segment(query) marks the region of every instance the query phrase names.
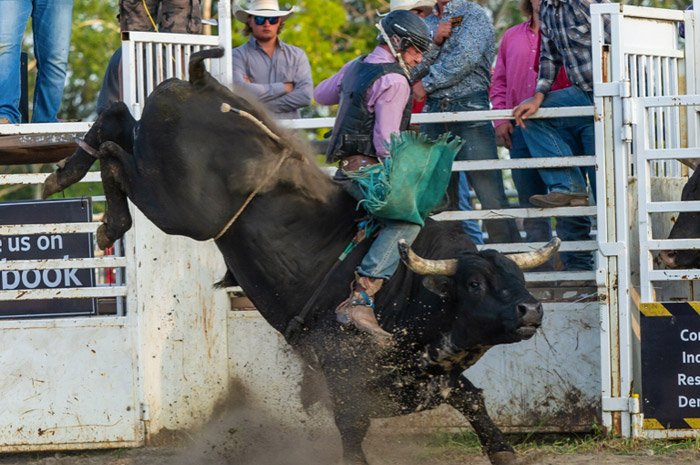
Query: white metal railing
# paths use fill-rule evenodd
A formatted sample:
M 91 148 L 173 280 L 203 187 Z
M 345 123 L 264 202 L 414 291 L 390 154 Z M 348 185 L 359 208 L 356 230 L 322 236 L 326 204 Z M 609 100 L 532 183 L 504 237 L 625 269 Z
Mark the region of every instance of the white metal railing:
M 700 106 L 700 95 L 687 95 L 683 96 L 639 98 L 636 102 L 637 112 L 635 138 L 637 142 L 636 154 L 636 162 L 639 169 L 637 188 L 639 202 L 638 211 L 640 255 L 640 298 L 642 302 L 652 302 L 656 301 L 653 283 L 659 281 L 692 280 L 700 279 L 700 270 L 654 270 L 652 251 L 668 249 L 700 249 L 700 239 L 654 240 L 652 236 L 652 214 L 664 212 L 683 212 L 700 211 L 700 201 L 669 201 L 663 202 L 653 201 L 651 193 L 652 160 L 679 158 L 700 158 L 700 141 L 690 141 L 691 147 L 680 147 L 677 139 L 672 141 L 670 149 L 664 140 L 666 134 L 659 134 L 650 122 L 657 118 L 661 110 L 684 108 L 690 113 Z
M 232 85 L 231 30 L 231 4 L 223 0 L 219 5 L 219 32 L 217 36 L 131 32 L 123 34 L 122 79 L 124 86 L 124 100 L 129 106 L 135 118 L 139 118 L 146 98 L 160 82 L 173 77 L 183 79 L 188 79 L 188 65 L 191 54 L 206 48 L 222 47 L 225 51 L 221 59 L 209 60 L 205 63 L 212 74 L 224 85 Z M 124 315 L 123 300 L 128 290 L 124 283 L 124 270 L 128 262 L 127 258 L 120 256 L 107 256 L 96 258 L 41 260 L 14 260 L 10 262 L 0 262 L 0 272 L 12 270 L 39 270 L 53 268 L 86 269 L 114 269 L 116 285 L 93 287 L 16 290 L 0 290 L 0 301 L 36 300 L 84 297 L 115 297 L 117 301 L 117 316 Z M 38 224 L 0 226 L 0 235 L 63 234 L 75 234 L 94 233 L 101 223 L 84 223 Z M 51 134 L 85 134 L 93 123 L 71 123 L 0 125 L 0 135 Z M 25 174 L 0 174 L 0 185 L 22 184 L 31 185 L 42 184 L 50 173 L 29 173 Z M 101 182 L 100 172 L 89 172 L 81 182 Z M 115 244 L 115 253 L 121 256 L 121 240 Z
M 638 259 L 634 250 L 630 250 L 630 230 L 639 226 L 640 241 L 644 241 L 649 213 L 662 205 L 649 204 L 648 178 L 651 173 L 663 176 L 678 176 L 684 172 L 673 158 L 682 158 L 680 147 L 686 147 L 689 140 L 696 140 L 694 124 L 688 124 L 695 116 L 691 110 L 684 114 L 678 105 L 666 105 L 660 102 L 673 101 L 679 93 L 697 93 L 697 36 L 694 25 L 697 13 L 649 8 L 610 3 L 591 5 L 593 48 L 593 62 L 602 64 L 594 69 L 595 107 L 602 112 L 596 118 L 596 156 L 598 171 L 598 200 L 599 279 L 608 293 L 601 298 L 601 374 L 603 425 L 624 436 L 639 435 L 641 431 L 639 400 L 632 395 L 639 390 L 638 373 L 635 369 L 635 354 L 640 349 L 635 333 L 637 304 L 643 296 L 637 295 L 632 278 L 632 269 Z M 639 196 L 639 217 L 630 218 L 630 193 L 630 177 L 638 174 Z M 638 102 L 654 100 L 659 104 L 649 110 L 642 118 L 638 117 Z M 646 260 L 650 248 L 662 245 L 660 241 L 647 241 L 642 248 L 642 261 Z M 685 49 L 678 38 L 678 24 L 684 20 L 686 28 Z M 680 278 L 680 273 L 664 272 L 666 278 Z M 610 39 L 605 40 L 604 23 L 609 25 Z M 648 273 L 643 280 L 660 276 Z
M 596 216 L 596 206 L 584 207 L 534 208 L 529 209 L 519 208 L 442 212 L 432 218 L 441 221 L 488 220 L 561 217 L 566 216 Z M 513 169 L 585 166 L 596 166 L 595 157 L 591 154 L 587 156 L 520 159 L 512 159 L 457 161 L 453 162 L 453 171 L 513 170 Z M 484 110 L 476 111 L 413 114 L 411 120 L 411 124 L 488 121 L 513 119 L 512 110 Z M 548 282 L 574 280 L 595 280 L 595 271 L 558 271 L 550 272 L 525 273 L 526 281 L 531 282 Z M 594 107 L 582 106 L 583 107 L 541 108 L 533 118 L 548 118 L 594 116 Z M 280 120 L 279 124 L 287 128 L 304 129 L 333 128 L 335 117 L 288 120 Z M 527 252 L 544 244 L 523 242 L 514 244 L 489 244 L 478 247 L 492 249 L 507 253 Z M 595 241 L 564 242 L 559 250 L 563 252 L 580 251 L 595 252 L 598 248 Z
M 218 3 L 218 26 L 219 34 L 215 36 L 145 32 L 127 32 L 122 35 L 123 67 L 122 65 L 123 100 L 127 103 L 134 118 L 139 119 L 146 99 L 158 84 L 169 78 L 188 79 L 188 67 L 190 56 L 200 50 L 219 47 L 225 50 L 223 58 L 216 60 L 206 60 L 205 65 L 212 75 L 217 78 L 222 85 L 231 87 L 233 82 L 232 73 L 231 38 L 231 4 L 225 0 Z

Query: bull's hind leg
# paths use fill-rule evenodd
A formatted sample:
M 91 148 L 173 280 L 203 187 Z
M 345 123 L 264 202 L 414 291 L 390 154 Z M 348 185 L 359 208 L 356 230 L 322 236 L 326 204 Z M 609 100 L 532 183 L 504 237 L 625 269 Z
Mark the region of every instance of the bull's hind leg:
M 100 146 L 99 157 L 101 164 L 101 170 L 102 182 L 107 203 L 107 207 L 103 219 L 103 224 L 97 229 L 97 244 L 103 250 L 112 246 L 115 241 L 123 236 L 133 223 L 128 207 L 127 197 L 130 189 L 124 164 L 131 155 L 114 142 L 105 142 Z
M 477 434 L 484 449 L 493 465 L 514 465 L 518 463 L 513 450 L 501 431 L 493 422 L 487 412 L 481 390 L 474 386 L 467 378 L 460 374 L 455 374 L 453 388 L 447 399 L 448 403 L 465 415 Z
M 105 110 L 84 137 L 82 146 L 79 146 L 74 154 L 58 163 L 58 168 L 45 180 L 42 195 L 44 199 L 69 187 L 82 179 L 95 161 L 97 153 L 89 153 L 98 149 L 103 141 L 112 140 L 128 148 L 132 143 L 132 129 L 136 122 L 129 112 L 125 104 L 117 101 Z

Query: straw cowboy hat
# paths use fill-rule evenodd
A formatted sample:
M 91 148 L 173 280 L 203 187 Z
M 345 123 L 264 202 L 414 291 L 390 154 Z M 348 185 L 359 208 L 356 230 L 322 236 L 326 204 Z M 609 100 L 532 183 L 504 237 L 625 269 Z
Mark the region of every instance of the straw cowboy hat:
M 435 5 L 438 0 L 390 0 L 390 12 L 397 10 L 405 10 L 420 9 L 427 15 L 431 14 Z M 380 16 L 384 16 L 389 13 L 384 14 L 380 14 Z
M 248 10 L 244 9 L 237 4 L 234 7 L 233 14 L 235 18 L 244 23 L 246 23 L 249 16 L 278 17 L 282 19 L 286 19 L 294 13 L 294 6 L 291 10 L 283 11 L 279 9 L 279 4 L 277 0 L 252 0 Z

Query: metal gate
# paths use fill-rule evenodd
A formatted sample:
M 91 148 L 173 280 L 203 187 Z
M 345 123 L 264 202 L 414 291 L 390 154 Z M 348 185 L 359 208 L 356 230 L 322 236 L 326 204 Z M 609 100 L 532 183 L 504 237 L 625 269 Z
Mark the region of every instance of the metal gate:
M 213 296 L 201 292 L 223 275 L 224 267 L 213 243 L 194 247 L 184 238 L 166 238 L 133 207 L 134 226 L 125 239 L 126 249 L 111 256 L 71 259 L 0 261 L 0 273 L 39 273 L 49 270 L 115 270 L 116 282 L 102 283 L 93 287 L 10 290 L 0 290 L 0 303 L 73 298 L 115 299 L 109 311 L 98 311 L 96 315 L 64 318 L 0 319 L 0 367 L 0 452 L 143 446 L 150 429 L 198 427 L 210 414 L 217 396 L 223 396 L 227 381 L 225 373 L 226 345 L 224 312 L 215 313 L 214 307 L 226 309 L 227 297 L 221 292 Z M 213 65 L 217 77 L 226 84 L 231 82 L 231 15 L 229 2 L 219 2 L 221 36 L 193 36 L 181 34 L 132 33 L 124 36 L 124 64 L 125 99 L 136 119 L 147 94 L 161 81 L 170 77 L 186 78 L 188 54 L 202 48 L 222 46 L 226 50 L 224 59 Z M 87 223 L 19 224 L 0 226 L 0 237 L 94 233 L 100 223 L 96 220 Z M 88 131 L 90 123 L 59 123 L 2 127 L 2 135 L 21 137 L 50 134 L 66 140 Z M 0 184 L 42 184 L 49 173 L 0 175 Z M 167 283 L 158 282 L 162 260 L 167 260 L 170 275 Z M 90 172 L 82 182 L 101 183 L 99 172 Z M 195 264 L 205 269 L 198 274 L 188 272 Z M 184 349 L 188 344 L 198 348 L 192 355 Z M 178 408 L 164 408 L 176 404 Z
M 668 241 L 652 235 L 650 216 L 657 213 L 700 210 L 699 202 L 660 202 L 651 195 L 652 190 L 663 191 L 671 176 L 681 176 L 683 170 L 675 159 L 699 157 L 697 134 L 697 76 L 698 56 L 697 13 L 613 4 L 598 4 L 591 7 L 593 31 L 593 62 L 603 65 L 594 69 L 596 117 L 596 157 L 599 173 L 599 199 L 606 199 L 598 205 L 599 242 L 599 279 L 608 291 L 601 300 L 601 365 L 603 424 L 617 433 L 628 436 L 675 437 L 697 435 L 692 431 L 646 429 L 641 412 L 640 308 L 655 299 L 652 283 L 659 281 L 700 279 L 697 270 L 654 270 L 652 251 L 673 248 L 687 249 L 700 247 L 700 240 Z M 679 40 L 678 27 L 684 22 L 686 41 Z M 679 200 L 680 191 L 670 195 Z

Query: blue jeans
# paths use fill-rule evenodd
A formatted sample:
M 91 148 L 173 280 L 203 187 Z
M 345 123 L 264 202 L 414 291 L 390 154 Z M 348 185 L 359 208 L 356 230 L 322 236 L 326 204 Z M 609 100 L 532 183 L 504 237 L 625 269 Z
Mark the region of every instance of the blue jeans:
M 21 118 L 19 110 L 20 90 L 20 57 L 22 38 L 31 16 L 34 42 L 34 52 L 37 62 L 37 77 L 34 91 L 32 123 L 56 122 L 65 83 L 71 33 L 73 0 L 0 0 L 0 116 L 8 119 L 13 123 L 19 123 Z
M 357 269 L 358 275 L 375 278 L 390 279 L 398 267 L 400 261 L 400 257 L 397 246 L 400 239 L 404 239 L 410 245 L 414 242 L 421 229 L 420 225 L 408 222 L 386 219 L 382 219 L 384 226 L 380 231 Z M 358 186 L 352 181 L 339 169 L 335 174 L 333 180 L 337 183 L 356 200 L 361 200 L 365 198 Z
M 458 205 L 460 210 L 465 211 L 469 211 L 473 210 L 471 203 L 470 189 L 465 172 L 458 173 L 460 178 L 459 183 L 459 200 Z M 483 233 L 479 226 L 478 222 L 475 220 L 466 220 L 462 222 L 462 229 L 471 239 L 476 244 L 484 244 Z
M 529 208 L 535 207 L 528 200 L 533 194 L 547 194 L 547 186 L 540 175 L 545 170 L 527 169 L 512 170 L 513 180 L 519 197 L 520 207 Z M 583 217 L 557 217 L 556 222 L 556 229 L 558 237 L 563 241 L 577 241 L 590 240 L 591 221 L 589 216 Z M 551 238 L 551 218 L 525 218 L 524 225 L 527 242 L 548 242 Z M 572 271 L 593 270 L 593 255 L 589 252 L 561 252 L 559 256 L 565 270 Z M 531 153 L 525 141 L 521 128 L 515 127 L 511 135 L 512 147 L 510 153 L 511 159 L 531 158 Z M 579 140 L 570 133 L 563 134 L 566 143 L 572 150 L 574 154 L 581 154 L 583 149 Z M 543 271 L 553 268 L 553 263 L 549 263 L 544 266 L 533 271 Z M 595 178 L 593 174 L 591 185 L 594 186 Z
M 427 134 L 429 138 L 434 139 L 444 133 L 449 132 L 467 141 L 456 156 L 456 160 L 474 160 L 497 159 L 497 153 L 494 129 L 490 121 L 439 123 L 421 124 L 421 132 Z M 501 171 L 478 171 L 466 173 L 468 181 L 473 188 L 481 204 L 484 209 L 504 209 L 510 207 L 506 198 Z M 442 112 L 489 110 L 488 92 L 483 91 L 468 96 L 452 99 L 435 99 L 428 97 L 423 111 L 427 113 Z M 490 237 L 490 242 L 503 243 L 519 242 L 520 238 L 516 223 L 511 219 L 505 220 L 485 220 L 484 225 Z M 458 178 L 453 176 L 454 182 L 459 182 Z
M 574 156 L 573 150 L 567 142 L 567 137 L 573 137 L 579 140 L 585 155 L 595 154 L 594 139 L 594 122 L 592 117 L 575 117 L 571 118 L 529 119 L 525 122 L 526 128 L 521 132 L 532 156 L 536 158 Z M 586 184 L 581 168 L 551 168 L 538 170 L 541 177 L 550 192 L 555 192 L 579 194 L 586 193 Z M 593 94 L 574 87 L 548 92 L 540 108 L 546 108 L 593 105 Z M 594 176 L 591 176 L 593 184 Z

